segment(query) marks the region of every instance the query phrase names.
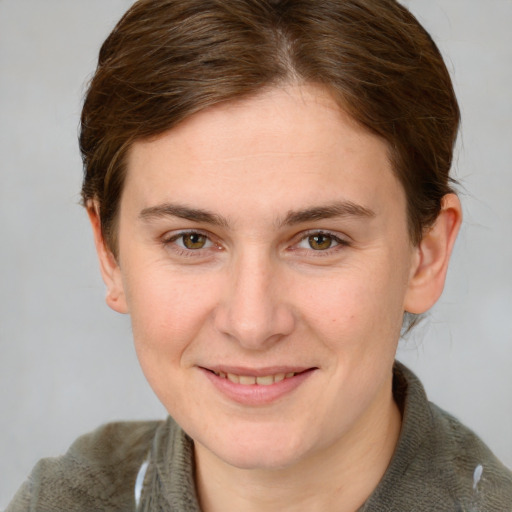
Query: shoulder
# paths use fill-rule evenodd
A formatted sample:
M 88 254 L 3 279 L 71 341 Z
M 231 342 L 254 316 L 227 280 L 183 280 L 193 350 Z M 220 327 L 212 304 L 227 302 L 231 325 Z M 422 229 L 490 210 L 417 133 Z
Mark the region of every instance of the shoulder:
M 476 434 L 452 416 L 428 401 L 422 385 L 415 375 L 401 364 L 396 364 L 394 371 L 393 393 L 403 417 L 401 434 L 392 460 L 382 480 L 362 510 L 368 512 L 400 510 L 462 512 L 476 511 L 497 512 L 512 511 L 512 473 L 494 455 Z
M 134 508 L 134 486 L 137 473 L 149 451 L 156 432 L 165 423 L 160 421 L 150 422 L 125 422 L 111 423 L 100 427 L 94 431 L 78 438 L 62 457 L 43 459 L 36 465 L 27 481 L 19 490 L 5 512 L 38 511 L 64 511 L 68 512 L 88 510 L 119 511 Z
M 460 501 L 465 504 L 467 508 L 471 506 L 476 510 L 502 511 L 507 510 L 512 510 L 512 472 L 496 457 L 482 440 L 471 430 L 454 417 L 430 402 L 429 406 L 432 414 L 434 428 L 433 443 L 435 459 L 439 465 L 444 466 L 443 474 L 446 479 L 446 484 L 456 500 L 460 496 Z

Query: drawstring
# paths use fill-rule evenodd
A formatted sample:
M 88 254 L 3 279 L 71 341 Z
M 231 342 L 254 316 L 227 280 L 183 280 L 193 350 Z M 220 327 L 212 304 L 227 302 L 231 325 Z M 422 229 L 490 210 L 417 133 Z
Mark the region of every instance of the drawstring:
M 149 460 L 145 460 L 141 466 L 139 470 L 136 478 L 134 490 L 135 496 L 135 500 L 136 510 L 138 510 L 142 494 L 144 484 L 144 480 L 147 470 L 149 464 Z

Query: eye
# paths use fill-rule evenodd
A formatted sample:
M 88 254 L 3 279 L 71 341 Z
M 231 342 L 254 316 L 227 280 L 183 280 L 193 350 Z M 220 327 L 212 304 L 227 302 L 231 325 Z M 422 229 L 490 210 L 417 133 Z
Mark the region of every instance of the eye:
M 168 246 L 174 245 L 177 250 L 188 251 L 198 251 L 202 249 L 207 249 L 213 246 L 213 243 L 207 235 L 200 232 L 191 231 L 189 232 L 183 232 L 177 233 L 163 240 L 164 244 Z
M 299 242 L 298 247 L 305 249 L 312 249 L 316 251 L 325 251 L 341 244 L 341 240 L 334 236 L 326 233 L 314 233 L 304 238 Z
M 208 239 L 205 235 L 198 233 L 186 233 L 181 235 L 177 239 L 177 241 L 181 241 L 181 244 L 178 244 L 188 249 L 193 250 L 201 249 L 208 245 Z
M 323 234 L 317 234 L 315 235 L 310 235 L 307 239 L 309 246 L 314 250 L 325 250 L 330 248 L 334 245 L 337 245 L 337 243 L 332 236 L 327 235 Z

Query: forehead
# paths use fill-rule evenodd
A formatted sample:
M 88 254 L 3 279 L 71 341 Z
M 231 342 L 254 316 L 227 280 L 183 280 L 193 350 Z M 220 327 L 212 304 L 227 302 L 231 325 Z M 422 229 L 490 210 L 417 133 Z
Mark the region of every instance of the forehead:
M 201 201 L 207 209 L 242 210 L 251 206 L 252 210 L 279 214 L 284 210 L 321 202 L 347 200 L 372 208 L 381 208 L 386 201 L 399 199 L 403 192 L 391 169 L 386 143 L 359 125 L 345 112 L 325 89 L 310 84 L 271 89 L 251 98 L 220 104 L 193 115 L 171 130 L 154 140 L 135 142 L 128 156 L 126 194 L 130 201 L 136 201 L 141 209 L 163 201 Z

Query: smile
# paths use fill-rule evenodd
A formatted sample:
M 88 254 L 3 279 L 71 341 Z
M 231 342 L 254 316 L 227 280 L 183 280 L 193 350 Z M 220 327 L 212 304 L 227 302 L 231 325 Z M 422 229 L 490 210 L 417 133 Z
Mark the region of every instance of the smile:
M 199 367 L 205 377 L 221 395 L 230 400 L 245 406 L 260 406 L 269 405 L 292 394 L 295 390 L 303 385 L 319 369 L 315 367 L 306 368 L 302 367 L 281 367 L 253 369 L 232 367 L 212 368 Z
M 297 373 L 296 372 L 280 373 L 272 375 L 261 376 L 241 375 L 230 373 L 219 372 L 213 371 L 214 374 L 221 378 L 226 379 L 233 383 L 249 386 L 255 385 L 264 386 L 269 386 L 276 383 L 280 382 L 286 379 L 294 377 Z

